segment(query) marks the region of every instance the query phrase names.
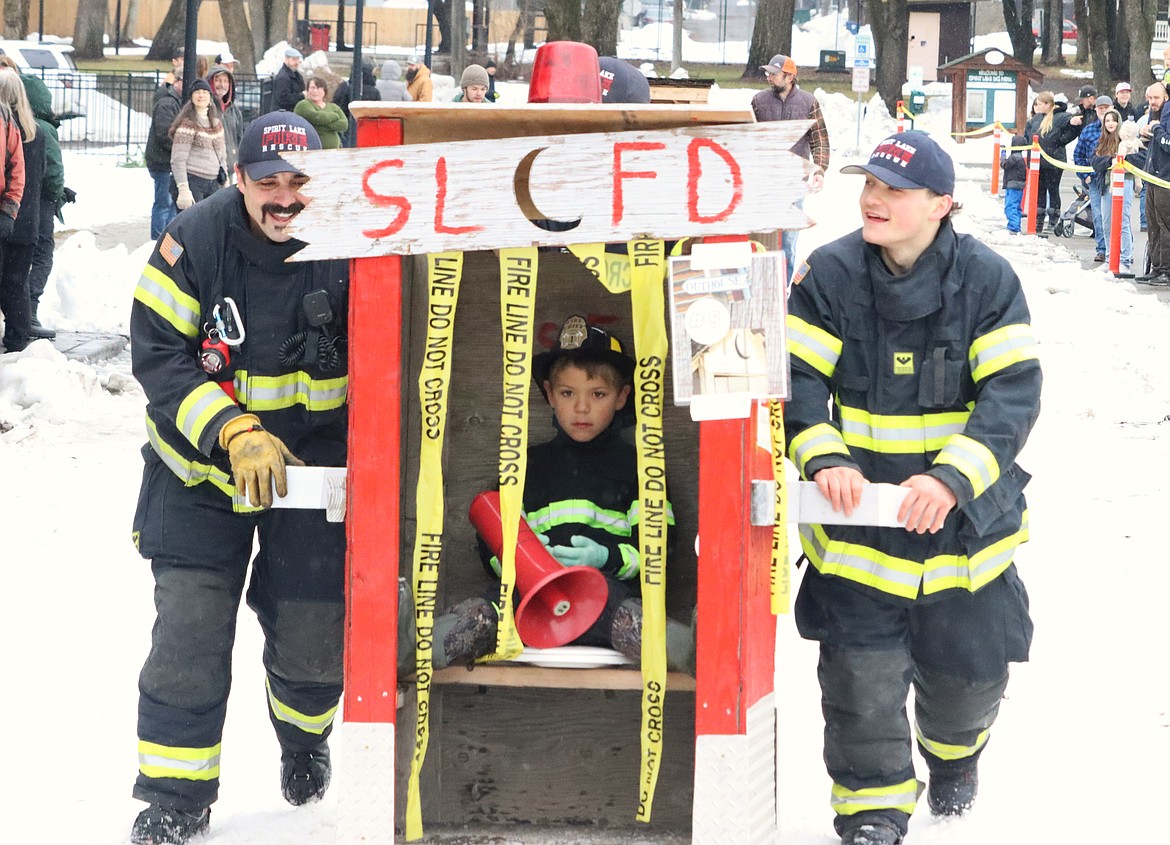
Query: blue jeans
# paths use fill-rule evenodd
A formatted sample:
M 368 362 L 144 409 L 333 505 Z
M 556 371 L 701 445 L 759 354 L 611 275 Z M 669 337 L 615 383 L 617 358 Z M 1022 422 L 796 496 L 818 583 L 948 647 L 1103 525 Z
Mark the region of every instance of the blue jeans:
M 1139 198 L 1139 206 L 1140 226 L 1143 231 L 1147 229 L 1148 225 L 1146 207 L 1146 185 L 1144 181 L 1138 194 Z
M 787 284 L 791 286 L 791 281 L 796 270 L 795 261 L 795 246 L 801 230 L 786 230 L 781 230 L 781 247 L 786 259 L 786 264 Z M 803 197 L 795 202 L 794 206 L 799 209 L 803 209 Z
M 1102 194 L 1095 180 L 1088 180 L 1088 190 L 1093 221 L 1095 231 L 1096 249 L 1098 253 L 1104 254 L 1106 249 L 1105 231 L 1102 216 Z
M 1007 222 L 1007 228 L 1009 232 L 1017 233 L 1021 232 L 1021 210 L 1023 195 L 1023 189 L 1014 188 L 1005 190 L 1004 211 Z M 1038 209 L 1038 223 L 1040 213 Z
M 171 220 L 177 215 L 178 210 L 172 198 L 171 190 L 172 177 L 170 171 L 149 171 L 154 183 L 154 196 L 151 215 L 151 238 L 156 241 Z
M 1127 175 L 1124 180 L 1123 212 L 1121 222 L 1120 264 L 1129 268 L 1133 263 L 1133 243 L 1130 211 L 1133 200 L 1133 178 Z M 1110 240 L 1111 218 L 1113 206 L 1111 193 L 1103 198 L 1102 207 L 1103 229 L 1107 245 Z M 1108 259 L 1112 260 L 1112 255 L 1107 255 Z

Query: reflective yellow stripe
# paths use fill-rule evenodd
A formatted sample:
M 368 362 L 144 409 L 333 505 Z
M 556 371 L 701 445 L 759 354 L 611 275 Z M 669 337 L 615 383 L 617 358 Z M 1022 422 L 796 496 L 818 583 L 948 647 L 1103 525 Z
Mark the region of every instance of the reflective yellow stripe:
M 163 318 L 184 336 L 193 338 L 198 334 L 199 306 L 197 300 L 181 291 L 173 280 L 160 270 L 148 264 L 144 269 L 133 297 Z
M 933 594 L 946 589 L 959 588 L 974 592 L 999 576 L 1012 562 L 1016 548 L 1028 539 L 1028 514 L 1025 510 L 1019 530 L 969 555 L 945 554 L 933 556 L 921 563 L 897 557 L 865 545 L 830 539 L 821 525 L 800 525 L 799 529 L 803 550 L 818 572 L 863 584 L 890 594 L 910 599 L 917 598 L 920 581 L 923 594 Z
M 217 414 L 226 409 L 236 407 L 234 403 L 218 385 L 212 382 L 205 382 L 193 390 L 182 402 L 179 406 L 176 423 L 181 433 L 198 449 L 201 438 L 208 424 Z
M 946 560 L 942 557 L 929 560 L 923 578 L 923 594 L 930 594 L 953 588 L 966 589 L 973 592 L 980 589 L 1000 575 L 1013 562 L 1016 549 L 1029 539 L 1028 511 L 1024 511 L 1019 530 L 968 556 L 955 556 L 953 560 Z
M 170 747 L 141 740 L 138 744 L 139 768 L 144 776 L 152 778 L 173 778 L 187 780 L 210 780 L 220 777 L 220 764 L 221 744 L 203 748 Z
M 208 481 L 233 500 L 233 510 L 238 513 L 248 513 L 263 510 L 236 500 L 236 488 L 228 474 L 214 465 L 191 461 L 185 458 L 173 447 L 162 439 L 153 420 L 147 415 L 146 422 L 148 441 L 152 448 L 164 463 L 186 486 L 190 487 Z
M 842 342 L 826 331 L 809 323 L 794 315 L 788 314 L 786 319 L 788 351 L 827 377 L 832 377 L 842 350 Z
M 917 597 L 924 568 L 924 564 L 890 555 L 873 548 L 853 543 L 830 539 L 822 526 L 814 524 L 802 524 L 799 528 L 803 550 L 816 569 L 823 574 L 841 577 L 866 585 L 890 594 L 910 599 Z
M 636 548 L 627 544 L 619 544 L 619 549 L 623 560 L 623 564 L 614 577 L 620 580 L 627 580 L 637 575 L 640 571 L 640 557 Z
M 252 411 L 272 411 L 302 405 L 310 411 L 323 411 L 336 409 L 344 405 L 347 395 L 347 376 L 328 379 L 314 379 L 307 372 L 299 371 L 280 376 L 254 376 L 245 371 L 237 371 L 235 378 L 236 392 L 240 402 Z
M 628 519 L 631 526 L 638 525 L 640 521 L 640 516 L 641 502 L 636 499 L 631 505 L 628 514 Z M 675 525 L 675 521 L 672 503 L 668 501 L 665 503 L 666 513 L 666 520 L 668 525 Z
M 279 701 L 274 694 L 268 679 L 266 677 L 266 686 L 270 708 L 273 715 L 277 720 L 290 724 L 306 732 L 321 735 L 332 723 L 338 708 L 336 705 L 320 715 L 310 715 L 302 713 Z
M 789 444 L 789 454 L 802 476 L 806 477 L 805 468 L 810 459 L 827 454 L 839 454 L 847 456 L 850 454 L 840 432 L 832 424 L 822 423 L 810 427 L 792 439 Z
M 632 535 L 631 521 L 627 513 L 603 508 L 585 498 L 552 502 L 546 506 L 526 514 L 527 521 L 535 533 L 544 533 L 553 528 L 565 524 L 578 524 L 602 530 L 620 537 L 628 537 Z
M 943 760 L 958 760 L 970 757 L 979 751 L 986 743 L 989 737 L 990 729 L 983 730 L 978 736 L 975 743 L 971 746 L 953 745 L 933 741 L 924 736 L 919 726 L 916 723 L 915 728 L 917 738 L 924 748 L 936 757 Z
M 1030 326 L 1026 324 L 1013 324 L 1001 327 L 974 340 L 969 349 L 969 358 L 973 381 L 977 383 L 989 376 L 1021 361 L 1033 359 L 1038 359 L 1038 348 Z
M 944 464 L 953 466 L 963 474 L 971 484 L 973 489 L 973 496 L 977 497 L 985 492 L 1000 476 L 1000 468 L 994 454 L 983 444 L 963 434 L 957 434 L 952 437 L 934 460 L 934 464 Z
M 837 815 L 851 815 L 866 811 L 892 809 L 912 814 L 918 797 L 918 780 L 911 779 L 901 783 L 889 786 L 865 788 L 854 790 L 836 783 L 832 785 L 831 804 Z
M 941 450 L 952 436 L 962 433 L 970 414 L 966 411 L 913 415 L 887 415 L 871 414 L 862 409 L 839 405 L 843 440 L 847 446 L 887 454 L 919 454 Z

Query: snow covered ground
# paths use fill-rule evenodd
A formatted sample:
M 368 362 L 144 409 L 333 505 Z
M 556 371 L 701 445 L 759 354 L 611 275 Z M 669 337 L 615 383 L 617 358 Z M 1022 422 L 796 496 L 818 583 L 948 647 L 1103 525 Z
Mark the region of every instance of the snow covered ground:
M 1029 488 L 1032 535 L 1018 562 L 1031 594 L 1036 632 L 1031 664 L 1018 665 L 983 765 L 980 804 L 962 821 L 935 822 L 924 809 L 911 821 L 911 845 L 1160 842 L 1157 797 L 1170 753 L 1170 680 L 1162 662 L 1170 631 L 1164 604 L 1170 589 L 1163 521 L 1170 496 L 1170 313 L 1153 295 L 1081 266 L 1061 244 L 1006 234 L 1001 208 L 984 185 L 990 141 L 955 144 L 946 138 L 947 117 L 935 114 L 921 120 L 960 163 L 957 197 L 966 206 L 955 223 L 1010 258 L 1025 283 L 1046 375 L 1043 413 L 1020 463 L 1036 477 Z M 93 367 L 67 362 L 42 341 L 21 354 L 0 356 L 0 473 L 9 491 L 0 507 L 8 607 L 0 623 L 8 657 L 2 721 L 10 726 L 1 828 L 5 842 L 126 843 L 130 824 L 141 805 L 128 796 L 136 770 L 136 675 L 148 648 L 153 615 L 150 570 L 130 544 L 130 524 L 139 482 L 144 397 L 128 375 L 127 355 Z M 65 209 L 69 226 L 82 228 L 58 248 L 58 271 L 41 313 L 49 325 L 126 332 L 130 297 L 148 248 L 139 241 L 100 249 L 92 233 L 144 230 L 152 190 L 145 170 L 117 168 L 110 160 L 66 154 L 67 181 L 80 192 L 78 204 Z M 239 628 L 234 686 L 224 740 L 222 799 L 214 808 L 210 845 L 318 845 L 335 841 L 336 789 L 319 805 L 293 809 L 283 803 L 277 787 L 278 749 L 265 713 L 258 627 L 245 608 Z M 832 845 L 829 783 L 822 766 L 815 647 L 798 639 L 788 617 L 779 620 L 778 659 L 780 841 L 789 845 Z M 817 223 L 800 237 L 801 254 L 856 227 L 860 178 L 837 173 L 856 151 L 856 103 L 838 94 L 824 99 L 835 155 L 824 191 L 807 199 L 806 210 Z M 862 150 L 893 129 L 888 118 L 871 109 L 862 130 Z M 752 90 L 717 91 L 713 101 L 745 103 Z

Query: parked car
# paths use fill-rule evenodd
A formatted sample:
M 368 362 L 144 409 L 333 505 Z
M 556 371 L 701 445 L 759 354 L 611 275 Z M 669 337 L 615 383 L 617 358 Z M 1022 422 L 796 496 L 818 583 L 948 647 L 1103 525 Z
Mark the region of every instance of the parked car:
M 15 40 L 0 40 L 0 53 L 11 57 L 22 72 L 39 76 L 43 79 L 51 94 L 53 110 L 62 118 L 84 115 L 82 88 L 96 88 L 96 75 L 79 72 L 72 58 L 73 47 L 69 45 Z
M 1062 35 L 1062 39 L 1068 41 L 1075 41 L 1078 36 L 1078 29 L 1076 23 L 1066 18 L 1063 22 Z M 1033 28 L 1033 36 L 1039 39 L 1040 35 L 1037 21 L 1034 21 Z

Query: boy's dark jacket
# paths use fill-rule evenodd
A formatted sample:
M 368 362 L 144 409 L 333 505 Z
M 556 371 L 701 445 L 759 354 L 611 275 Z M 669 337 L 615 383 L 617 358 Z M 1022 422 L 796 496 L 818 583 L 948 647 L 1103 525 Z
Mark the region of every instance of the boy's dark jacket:
M 1024 188 L 1027 172 L 1027 165 L 1022 152 L 1017 151 L 1009 154 L 1000 164 L 1003 174 L 1003 185 L 1006 190 Z M 1021 135 L 1013 135 L 1011 143 L 1011 147 L 1021 147 L 1026 145 L 1026 139 Z
M 641 567 L 629 565 L 631 551 L 636 561 L 639 541 L 637 516 L 639 499 L 637 456 L 635 448 L 621 436 L 623 419 L 620 414 L 607 429 L 591 441 L 582 443 L 573 440 L 553 422 L 557 434 L 548 442 L 529 447 L 523 504 L 524 513 L 533 530 L 548 537 L 550 546 L 569 546 L 572 535 L 586 536 L 609 549 L 609 558 L 602 571 L 609 576 L 624 580 L 637 578 Z M 493 577 L 499 577 L 490 552 L 481 539 L 480 552 L 485 566 Z M 668 525 L 673 526 L 673 514 L 667 502 Z

